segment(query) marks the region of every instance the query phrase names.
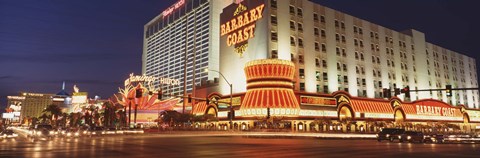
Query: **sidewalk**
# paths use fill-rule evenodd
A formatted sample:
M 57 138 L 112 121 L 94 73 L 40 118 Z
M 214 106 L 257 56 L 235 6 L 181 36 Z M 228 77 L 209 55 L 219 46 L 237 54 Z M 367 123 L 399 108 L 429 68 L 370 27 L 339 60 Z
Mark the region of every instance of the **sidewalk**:
M 145 134 L 158 135 L 169 137 L 178 137 L 201 136 L 239 136 L 262 137 L 309 137 L 313 138 L 332 139 L 375 139 L 377 135 L 373 134 L 367 134 L 345 133 L 315 133 L 293 132 L 253 132 L 245 131 L 247 132 L 237 131 L 157 131 L 151 130 L 153 131 L 145 131 Z

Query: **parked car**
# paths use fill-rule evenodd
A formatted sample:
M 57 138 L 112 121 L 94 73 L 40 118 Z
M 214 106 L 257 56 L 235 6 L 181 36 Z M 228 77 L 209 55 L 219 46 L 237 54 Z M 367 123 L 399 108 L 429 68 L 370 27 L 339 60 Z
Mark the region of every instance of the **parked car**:
M 416 142 L 423 143 L 424 141 L 424 134 L 422 132 L 410 131 L 405 131 L 403 134 L 399 135 L 399 141 L 402 142 Z
M 405 131 L 404 129 L 394 128 L 384 128 L 376 135 L 377 139 L 377 141 L 381 142 L 383 140 L 388 140 L 392 142 L 396 139 L 399 139 L 399 135 L 403 134 Z

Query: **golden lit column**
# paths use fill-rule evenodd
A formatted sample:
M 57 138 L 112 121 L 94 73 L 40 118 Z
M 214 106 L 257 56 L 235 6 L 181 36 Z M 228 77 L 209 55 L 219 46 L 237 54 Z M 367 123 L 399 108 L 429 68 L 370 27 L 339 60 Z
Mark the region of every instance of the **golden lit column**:
M 247 80 L 247 91 L 241 105 L 240 112 L 243 117 L 260 117 L 269 115 L 272 116 L 280 116 L 293 117 L 298 116 L 300 110 L 298 102 L 293 91 L 293 80 L 295 72 L 295 67 L 292 61 L 276 59 L 263 59 L 261 60 L 255 60 L 247 63 L 244 69 Z

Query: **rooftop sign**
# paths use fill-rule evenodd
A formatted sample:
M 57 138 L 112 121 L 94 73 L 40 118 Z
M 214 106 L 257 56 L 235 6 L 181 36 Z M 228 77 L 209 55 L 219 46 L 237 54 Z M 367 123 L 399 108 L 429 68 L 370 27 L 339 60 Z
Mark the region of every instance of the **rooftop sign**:
M 179 8 L 183 5 L 185 4 L 185 0 L 180 0 L 173 5 L 168 8 L 162 12 L 162 14 L 164 17 L 169 15 L 175 10 Z

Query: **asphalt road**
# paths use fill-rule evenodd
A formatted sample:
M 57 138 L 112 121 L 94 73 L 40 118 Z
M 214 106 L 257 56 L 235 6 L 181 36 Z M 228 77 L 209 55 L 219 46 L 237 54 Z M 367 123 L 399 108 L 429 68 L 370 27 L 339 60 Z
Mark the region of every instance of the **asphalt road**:
M 228 158 L 237 157 L 344 157 L 445 157 L 453 158 L 464 157 L 479 157 L 480 153 L 480 144 L 427 144 L 378 142 L 370 139 L 357 140 L 341 139 L 328 139 L 288 137 L 216 136 L 204 136 L 186 135 L 180 136 L 155 134 L 157 135 L 125 136 L 114 136 L 87 138 L 89 137 L 67 139 L 63 138 L 56 138 L 49 140 L 38 140 L 33 142 L 25 138 L 18 138 L 15 140 L 0 140 L 0 157 L 4 158 L 11 157 L 26 157 L 30 158 L 45 157 L 79 157 L 83 158 L 96 157 L 140 157 L 144 158 L 155 157 L 224 157 Z

